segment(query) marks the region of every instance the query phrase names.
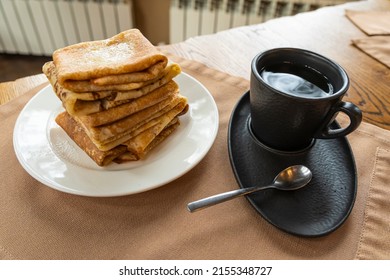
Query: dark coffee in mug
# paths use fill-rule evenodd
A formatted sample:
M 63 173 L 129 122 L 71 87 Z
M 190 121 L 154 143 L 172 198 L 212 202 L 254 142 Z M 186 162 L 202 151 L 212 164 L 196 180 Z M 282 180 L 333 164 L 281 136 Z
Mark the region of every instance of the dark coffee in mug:
M 306 98 L 317 98 L 326 97 L 333 94 L 333 87 L 327 77 L 318 71 L 307 66 L 296 65 L 289 63 L 282 63 L 265 67 L 259 72 L 265 82 L 274 88 L 285 93 Z
M 251 113 L 248 125 L 252 135 L 258 142 L 274 151 L 285 152 L 300 152 L 313 146 L 316 139 L 329 139 L 346 136 L 358 127 L 362 118 L 362 113 L 356 105 L 341 100 L 349 88 L 349 79 L 346 72 L 340 65 L 321 55 L 308 50 L 293 48 L 278 48 L 265 51 L 255 56 L 251 65 L 250 94 L 250 103 Z M 334 120 L 339 112 L 346 114 L 350 121 L 349 125 L 339 128 L 333 125 Z

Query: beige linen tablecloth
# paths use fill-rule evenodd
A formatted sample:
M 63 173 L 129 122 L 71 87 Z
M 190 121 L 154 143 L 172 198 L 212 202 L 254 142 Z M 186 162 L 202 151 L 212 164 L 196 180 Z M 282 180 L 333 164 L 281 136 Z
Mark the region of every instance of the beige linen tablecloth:
M 345 223 L 335 232 L 321 238 L 301 238 L 284 233 L 268 223 L 252 208 L 244 197 L 195 213 L 190 213 L 185 209 L 188 202 L 217 193 L 238 188 L 229 161 L 227 146 L 227 131 L 230 115 L 235 104 L 249 86 L 248 81 L 215 71 L 193 61 L 172 58 L 181 64 L 183 71 L 195 77 L 208 88 L 214 97 L 219 109 L 220 119 L 219 131 L 216 140 L 209 153 L 195 168 L 180 178 L 162 187 L 134 195 L 111 198 L 90 198 L 63 193 L 45 186 L 34 179 L 21 167 L 14 153 L 12 141 L 13 128 L 19 112 L 30 98 L 42 88 L 45 84 L 0 107 L 1 158 L 0 165 L 0 259 L 355 259 L 390 259 L 390 231 L 389 227 L 390 199 L 389 173 L 390 169 L 390 132 L 366 123 L 348 137 L 355 155 L 359 178 L 357 197 L 353 211 Z

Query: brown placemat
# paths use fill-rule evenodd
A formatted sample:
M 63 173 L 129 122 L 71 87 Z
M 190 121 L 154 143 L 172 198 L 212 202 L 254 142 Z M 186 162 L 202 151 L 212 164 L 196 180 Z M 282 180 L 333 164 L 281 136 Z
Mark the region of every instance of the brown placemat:
M 183 71 L 198 79 L 212 93 L 218 106 L 220 119 L 219 130 L 216 140 L 206 157 L 188 173 L 167 185 L 146 192 L 128 196 L 109 198 L 90 198 L 63 193 L 45 186 L 34 179 L 23 169 L 17 160 L 12 145 L 13 126 L 22 107 L 40 88 L 35 88 L 24 95 L 0 107 L 0 129 L 1 133 L 0 150 L 1 157 L 0 166 L 0 206 L 0 259 L 352 259 L 356 257 L 357 250 L 370 240 L 367 235 L 376 236 L 377 229 L 372 227 L 367 228 L 371 215 L 365 211 L 368 193 L 388 187 L 389 181 L 386 177 L 378 181 L 372 179 L 378 168 L 389 171 L 386 161 L 382 166 L 377 151 L 378 147 L 387 152 L 390 148 L 390 132 L 365 123 L 348 137 L 355 155 L 359 176 L 358 194 L 353 211 L 343 226 L 329 235 L 318 238 L 301 238 L 284 233 L 266 222 L 249 204 L 244 197 L 195 213 L 189 213 L 186 209 L 187 203 L 206 196 L 233 189 L 238 187 L 231 169 L 227 149 L 227 132 L 230 115 L 236 103 L 249 87 L 248 81 L 210 69 L 197 62 L 171 57 L 175 61 L 181 64 Z M 384 255 L 360 254 L 360 258 L 390 258 L 389 250 Z M 382 244 L 383 238 L 390 239 L 388 230 L 377 238 L 377 244 Z M 376 216 L 389 215 L 378 208 Z M 371 204 L 377 199 L 372 194 L 369 198 Z M 389 201 L 390 197 L 381 198 Z M 368 252 L 375 249 L 368 247 Z M 365 233 L 361 239 L 363 228 Z

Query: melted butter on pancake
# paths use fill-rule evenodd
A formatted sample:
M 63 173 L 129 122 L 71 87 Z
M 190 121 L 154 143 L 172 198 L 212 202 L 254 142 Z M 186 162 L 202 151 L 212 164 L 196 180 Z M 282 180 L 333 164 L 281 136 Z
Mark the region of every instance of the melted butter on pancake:
M 89 51 L 84 53 L 84 55 L 78 63 L 86 63 L 93 64 L 98 63 L 101 65 L 111 65 L 114 63 L 119 63 L 126 60 L 131 59 L 134 55 L 134 46 L 130 41 L 129 43 L 109 44 L 104 48 L 92 47 Z

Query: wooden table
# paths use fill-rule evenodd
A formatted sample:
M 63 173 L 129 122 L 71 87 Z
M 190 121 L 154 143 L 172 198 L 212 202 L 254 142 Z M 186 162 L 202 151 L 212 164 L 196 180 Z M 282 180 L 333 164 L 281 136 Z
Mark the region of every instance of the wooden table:
M 216 34 L 191 38 L 182 43 L 161 47 L 161 49 L 176 55 L 202 62 L 208 66 L 231 74 L 249 79 L 250 75 L 250 64 L 253 57 L 258 53 L 266 49 L 278 47 L 295 47 L 308 49 L 317 52 L 338 62 L 347 72 L 350 78 L 351 84 L 345 100 L 350 101 L 358 105 L 363 112 L 365 121 L 390 130 L 390 69 L 350 44 L 352 39 L 368 37 L 345 16 L 345 9 L 360 10 L 390 10 L 390 0 L 369 0 L 367 1 L 352 2 L 342 5 L 323 8 L 312 12 L 304 13 L 291 17 L 286 17 L 268 21 L 262 24 L 242 27 L 221 32 Z

